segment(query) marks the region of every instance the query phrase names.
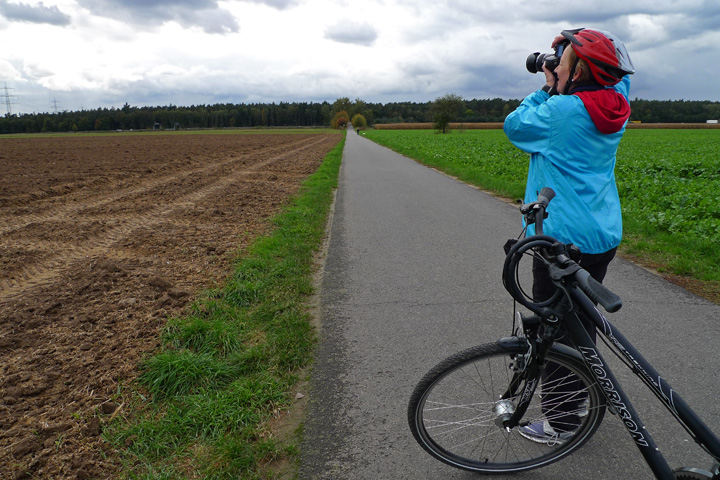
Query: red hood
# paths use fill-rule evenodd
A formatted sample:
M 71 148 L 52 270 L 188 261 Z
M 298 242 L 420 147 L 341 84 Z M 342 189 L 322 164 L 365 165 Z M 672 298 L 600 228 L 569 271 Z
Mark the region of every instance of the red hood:
M 631 110 L 627 101 L 623 95 L 612 89 L 607 88 L 593 91 L 580 91 L 573 94 L 579 97 L 583 102 L 592 120 L 599 131 L 605 134 L 615 133 L 621 130 L 630 116 Z

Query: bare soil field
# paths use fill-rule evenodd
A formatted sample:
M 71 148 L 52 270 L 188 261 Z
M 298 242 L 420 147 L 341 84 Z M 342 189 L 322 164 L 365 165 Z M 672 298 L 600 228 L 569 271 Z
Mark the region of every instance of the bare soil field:
M 154 135 L 122 134 L 103 136 L 0 138 L 0 387 L 0 478 L 109 478 L 119 467 L 101 434 L 104 424 L 125 411 L 115 402 L 117 391 L 137 377 L 137 365 L 144 355 L 157 347 L 160 330 L 169 316 L 179 314 L 196 293 L 224 280 L 231 262 L 249 242 L 268 228 L 267 219 L 275 214 L 341 138 L 338 134 L 232 134 Z

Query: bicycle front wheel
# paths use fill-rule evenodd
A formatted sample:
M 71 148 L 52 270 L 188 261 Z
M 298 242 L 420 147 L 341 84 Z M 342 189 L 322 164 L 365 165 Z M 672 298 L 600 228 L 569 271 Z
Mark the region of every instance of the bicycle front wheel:
M 429 371 L 418 384 L 411 397 L 408 410 L 410 428 L 418 443 L 434 457 L 457 468 L 485 473 L 515 473 L 545 466 L 574 452 L 594 434 L 604 417 L 606 400 L 577 353 L 568 347 L 556 345 L 549 351 L 547 366 L 528 408 L 519 426 L 508 432 L 501 424 L 514 410 L 519 399 L 511 396 L 502 400 L 512 382 L 514 395 L 520 395 L 525 381 L 517 371 L 528 345 L 520 339 L 506 339 L 499 342 L 477 346 L 451 356 Z

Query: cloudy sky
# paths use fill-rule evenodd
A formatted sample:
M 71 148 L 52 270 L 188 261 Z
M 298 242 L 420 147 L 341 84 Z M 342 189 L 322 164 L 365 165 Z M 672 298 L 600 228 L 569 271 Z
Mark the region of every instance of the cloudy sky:
M 591 27 L 610 31 L 626 43 L 636 70 L 630 97 L 643 99 L 720 101 L 720 0 L 576 0 L 572 2 L 540 0 L 7 0 L 0 0 L 0 114 L 6 114 L 8 100 L 14 113 L 130 106 L 271 102 L 332 102 L 341 96 L 372 102 L 410 101 L 425 102 L 451 92 L 466 98 L 521 98 L 544 83 L 541 77 L 525 71 L 525 58 L 533 51 L 549 52 L 552 38 L 565 28 Z

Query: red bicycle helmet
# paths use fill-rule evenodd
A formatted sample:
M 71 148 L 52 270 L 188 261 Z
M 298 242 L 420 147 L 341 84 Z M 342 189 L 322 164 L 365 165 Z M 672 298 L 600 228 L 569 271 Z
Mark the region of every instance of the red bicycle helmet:
M 624 44 L 610 33 L 597 30 L 585 29 L 578 30 L 565 30 L 561 33 L 572 45 L 577 56 L 587 62 L 594 78 L 603 86 L 616 85 L 625 75 L 634 73 L 634 69 Z

